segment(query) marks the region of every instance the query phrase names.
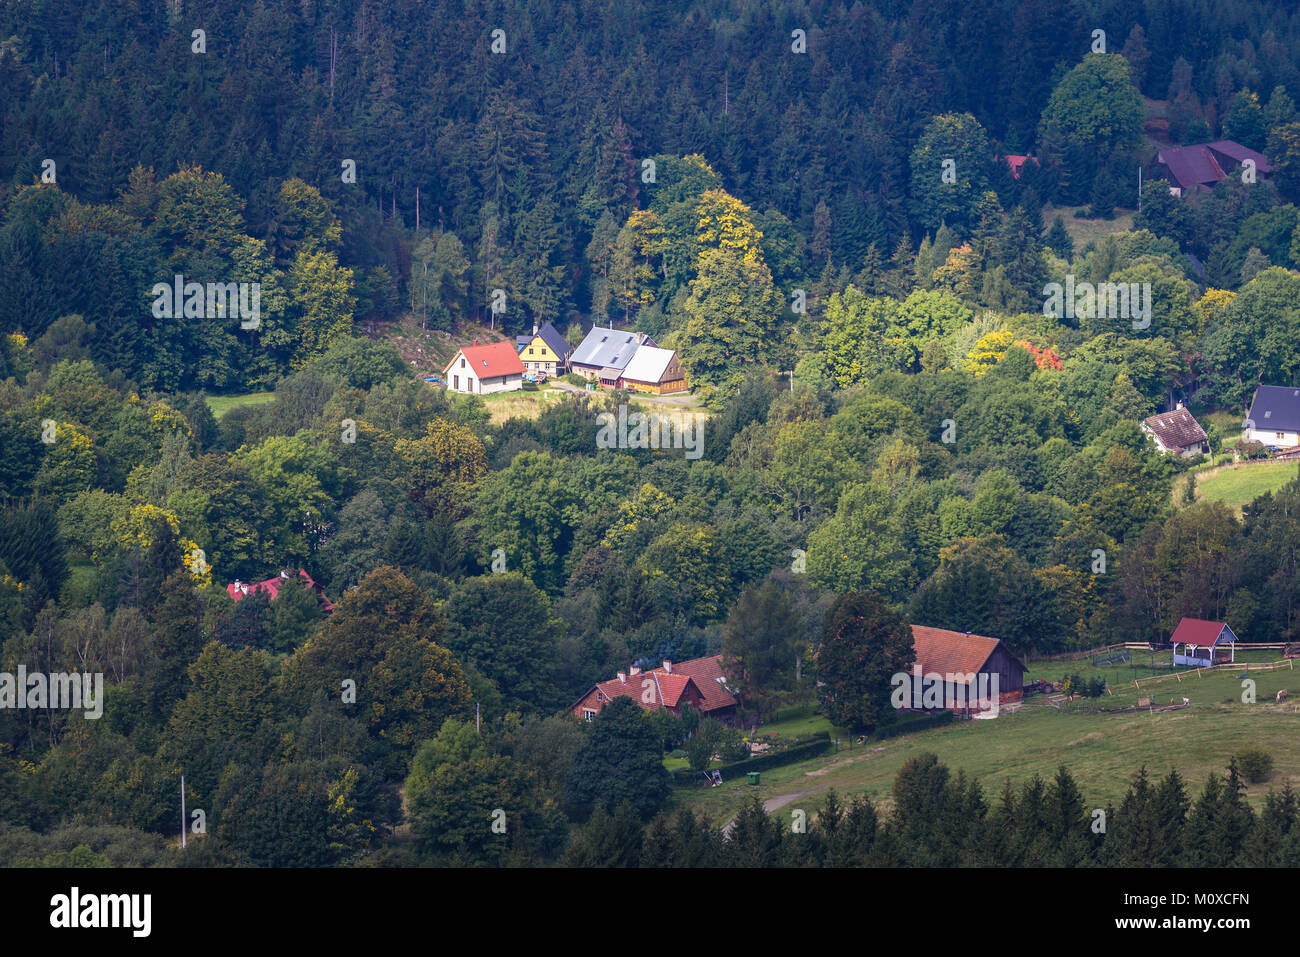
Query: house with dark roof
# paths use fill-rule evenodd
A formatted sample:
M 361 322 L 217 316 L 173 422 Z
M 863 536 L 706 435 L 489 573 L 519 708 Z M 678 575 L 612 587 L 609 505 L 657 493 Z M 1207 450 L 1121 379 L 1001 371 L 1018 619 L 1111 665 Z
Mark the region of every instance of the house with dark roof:
M 962 632 L 916 625 L 911 625 L 915 660 L 910 676 L 911 686 L 900 689 L 903 707 L 909 710 L 953 710 L 962 714 L 982 710 L 981 704 L 994 708 L 1021 701 L 1023 693 L 1023 675 L 1028 668 L 999 639 Z
M 1271 175 L 1272 167 L 1264 155 L 1232 141 L 1221 140 L 1208 143 L 1169 148 L 1157 152 L 1155 162 L 1159 175 L 1170 183 L 1170 192 L 1179 196 L 1206 191 L 1228 176 L 1238 172 L 1246 161 L 1254 162 L 1256 173 L 1261 176 Z
M 1171 636 L 1174 664 L 1201 667 L 1235 662 L 1235 644 L 1238 638 L 1226 623 L 1183 617 Z
M 569 711 L 575 716 L 592 721 L 609 702 L 618 697 L 632 697 L 643 708 L 649 710 L 666 710 L 679 716 L 687 706 L 702 714 L 728 725 L 734 722 L 738 700 L 727 686 L 721 665 L 721 655 L 681 662 L 664 661 L 660 667 L 644 671 L 634 666 L 610 680 L 598 683 L 570 706 Z
M 563 374 L 567 369 L 569 356 L 573 350 L 566 340 L 548 320 L 540 328 L 534 323 L 532 335 L 517 337 L 518 354 L 528 372 L 543 372 L 551 376 Z
M 1242 441 L 1257 441 L 1267 446 L 1290 448 L 1300 445 L 1300 388 L 1284 386 L 1260 385 L 1257 389 L 1245 422 Z
M 228 585 L 226 589 L 231 598 L 236 602 L 249 595 L 260 592 L 266 594 L 269 600 L 274 601 L 283 587 L 294 579 L 289 570 L 283 570 L 279 575 L 254 584 L 244 583 L 238 580 Z M 322 587 L 304 570 L 299 569 L 297 578 L 315 593 L 323 609 L 328 613 L 333 611 L 333 604 L 326 596 Z
M 522 390 L 525 368 L 514 346 L 508 340 L 482 345 L 475 340 L 473 345 L 458 350 L 444 370 L 443 375 L 448 391 L 469 394 L 488 394 L 505 391 Z
M 581 343 L 575 348 L 569 358 L 570 368 L 589 380 L 599 381 L 603 387 L 616 388 L 624 370 L 641 345 L 657 346 L 652 338 L 644 333 L 618 330 L 596 326 L 591 329 Z
M 1140 429 L 1151 437 L 1158 449 L 1163 453 L 1172 452 L 1187 458 L 1209 452 L 1208 439 L 1204 430 L 1187 409 L 1180 406 L 1174 410 L 1149 417 L 1141 423 Z

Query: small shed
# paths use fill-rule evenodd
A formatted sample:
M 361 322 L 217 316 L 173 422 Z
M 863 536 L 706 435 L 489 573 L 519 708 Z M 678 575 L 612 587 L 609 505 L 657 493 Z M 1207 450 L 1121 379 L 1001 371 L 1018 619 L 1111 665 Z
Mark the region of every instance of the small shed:
M 1206 667 L 1235 662 L 1235 644 L 1238 638 L 1226 623 L 1183 617 L 1171 636 L 1174 664 L 1196 667 Z

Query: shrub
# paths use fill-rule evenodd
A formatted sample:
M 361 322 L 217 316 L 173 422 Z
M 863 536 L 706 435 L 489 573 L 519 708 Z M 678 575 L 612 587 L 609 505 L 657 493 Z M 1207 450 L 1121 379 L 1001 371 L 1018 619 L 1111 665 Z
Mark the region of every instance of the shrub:
M 1256 746 L 1247 746 L 1235 755 L 1235 761 L 1240 772 L 1250 783 L 1257 783 L 1267 779 L 1272 771 L 1274 763 L 1273 755 Z

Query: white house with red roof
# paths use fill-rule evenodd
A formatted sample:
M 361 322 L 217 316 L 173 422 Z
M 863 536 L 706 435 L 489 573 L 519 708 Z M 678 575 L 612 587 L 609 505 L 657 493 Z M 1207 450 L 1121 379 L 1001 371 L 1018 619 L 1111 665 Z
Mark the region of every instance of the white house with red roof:
M 667 710 L 680 716 L 684 707 L 692 707 L 701 714 L 727 724 L 733 723 L 738 700 L 727 687 L 719 655 L 682 662 L 664 661 L 660 667 L 644 671 L 634 666 L 627 672 L 619 672 L 615 678 L 595 685 L 569 708 L 570 712 L 586 720 L 593 720 L 608 703 L 618 697 L 632 697 L 643 708 L 649 710 Z
M 483 395 L 506 391 L 515 391 L 523 389 L 523 377 L 526 370 L 514 346 L 506 340 L 481 346 L 475 339 L 474 344 L 458 350 L 444 370 L 443 376 L 448 390 L 459 393 Z

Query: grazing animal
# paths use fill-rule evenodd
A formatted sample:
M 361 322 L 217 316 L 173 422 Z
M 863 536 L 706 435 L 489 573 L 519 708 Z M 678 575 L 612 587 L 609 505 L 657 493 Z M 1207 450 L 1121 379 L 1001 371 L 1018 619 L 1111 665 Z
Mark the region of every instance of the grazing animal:
M 1182 703 L 1185 707 L 1191 703 L 1187 697 L 1183 697 L 1182 699 Z
M 1287 689 L 1282 689 L 1277 692 L 1276 696 L 1275 703 L 1280 703 L 1288 699 L 1288 693 Z

